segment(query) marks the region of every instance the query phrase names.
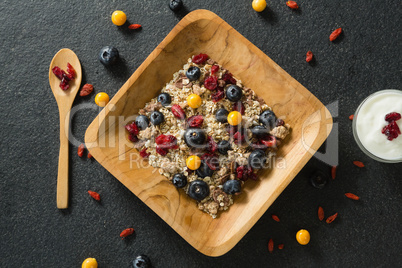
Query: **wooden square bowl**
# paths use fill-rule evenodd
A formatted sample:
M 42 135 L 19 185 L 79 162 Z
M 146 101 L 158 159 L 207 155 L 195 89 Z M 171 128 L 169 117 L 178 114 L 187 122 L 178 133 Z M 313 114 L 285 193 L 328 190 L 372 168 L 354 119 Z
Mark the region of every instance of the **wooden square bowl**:
M 325 140 L 332 128 L 332 118 L 329 112 L 321 102 L 259 49 L 214 13 L 206 10 L 198 10 L 187 14 L 148 57 L 121 88 L 86 130 L 85 143 L 93 157 L 122 183 L 136 195 L 197 250 L 209 256 L 219 256 L 230 250 L 250 229 L 291 181 Z M 272 164 L 272 168 L 262 171 L 259 176 L 259 181 L 246 181 L 243 193 L 235 198 L 235 203 L 228 210 L 223 212 L 215 219 L 198 209 L 195 201 L 189 198 L 183 190 L 178 190 L 154 168 L 148 166 L 146 161 L 139 161 L 138 152 L 128 140 L 124 127 L 145 104 L 160 93 L 161 88 L 172 79 L 173 73 L 180 70 L 190 56 L 203 52 L 207 54 L 242 81 L 244 85 L 251 88 L 271 106 L 276 114 L 292 126 L 291 134 L 286 138 L 278 152 L 277 162 Z

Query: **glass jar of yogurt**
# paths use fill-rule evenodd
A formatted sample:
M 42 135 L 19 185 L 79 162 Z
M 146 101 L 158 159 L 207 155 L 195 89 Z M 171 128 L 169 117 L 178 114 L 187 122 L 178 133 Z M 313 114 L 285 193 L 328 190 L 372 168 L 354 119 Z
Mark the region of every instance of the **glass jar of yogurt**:
M 390 123 L 385 120 L 386 115 L 394 112 L 402 114 L 402 91 L 400 90 L 389 89 L 385 90 L 379 91 L 367 97 L 359 106 L 354 114 L 353 125 L 353 135 L 360 149 L 370 157 L 380 162 L 393 163 L 402 162 L 402 134 L 392 140 L 388 140 L 386 135 L 382 133 L 382 129 Z M 402 131 L 402 119 L 395 121 Z

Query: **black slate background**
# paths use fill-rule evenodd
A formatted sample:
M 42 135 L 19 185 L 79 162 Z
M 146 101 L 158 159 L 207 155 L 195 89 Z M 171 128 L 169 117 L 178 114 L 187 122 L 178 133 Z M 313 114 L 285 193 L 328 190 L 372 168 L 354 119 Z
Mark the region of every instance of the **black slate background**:
M 228 253 L 221 257 L 207 257 L 195 250 L 134 195 L 95 161 L 76 157 L 76 146 L 71 146 L 70 169 L 70 208 L 64 212 L 56 208 L 55 197 L 59 142 L 59 126 L 57 106 L 48 84 L 48 66 L 54 54 L 62 47 L 72 48 L 79 57 L 83 68 L 83 82 L 93 83 L 96 91 L 106 91 L 112 97 L 129 77 L 176 24 L 185 12 L 176 15 L 168 9 L 166 0 L 150 1 L 84 1 L 80 0 L 38 1 L 19 1 L 3 0 L 0 4 L 0 42 L 1 46 L 0 69 L 0 113 L 1 117 L 0 162 L 0 267 L 79 267 L 86 257 L 96 257 L 100 267 L 130 267 L 132 258 L 140 254 L 148 254 L 155 267 L 378 267 L 398 267 L 401 262 L 402 164 L 383 164 L 370 159 L 359 150 L 354 141 L 348 116 L 354 112 L 360 102 L 369 94 L 382 89 L 392 88 L 401 89 L 401 7 L 399 1 L 384 0 L 326 1 L 297 1 L 302 8 L 296 12 L 287 8 L 284 1 L 269 1 L 267 10 L 260 14 L 252 10 L 250 1 L 185 0 L 186 11 L 204 8 L 216 13 L 263 51 L 327 105 L 335 102 L 340 110 L 332 115 L 339 129 L 339 165 L 337 179 L 330 181 L 323 190 L 312 188 L 307 179 L 317 168 L 329 172 L 330 167 L 316 158 L 312 159 L 242 240 Z M 72 125 L 73 135 L 79 141 L 83 141 L 85 130 L 100 111 L 88 108 L 75 114 Z M 97 59 L 98 50 L 105 45 L 117 46 L 124 62 L 113 70 L 105 69 Z M 143 30 L 131 32 L 115 27 L 110 20 L 112 10 L 125 10 L 130 22 L 143 24 Z M 330 225 L 316 220 L 317 205 L 323 206 L 328 215 L 339 211 L 340 217 Z M 313 238 L 308 246 L 299 246 L 294 237 L 299 228 L 308 228 Z M 266 247 L 269 238 L 286 245 L 283 250 L 269 254 Z M 135 227 L 136 236 L 122 242 L 118 235 L 125 227 Z M 340 26 L 345 30 L 339 41 L 332 43 L 328 41 L 329 33 Z M 88 189 L 99 191 L 103 197 L 100 204 L 90 199 L 87 193 Z M 313 66 L 305 63 L 305 52 L 312 49 L 317 60 Z M 345 199 L 344 192 L 353 192 L 362 197 L 360 202 Z M 77 98 L 74 104 L 93 103 L 94 94 L 87 98 Z M 367 166 L 362 169 L 353 166 L 352 160 L 362 160 Z M 281 219 L 281 223 L 273 222 L 270 214 L 277 214 Z

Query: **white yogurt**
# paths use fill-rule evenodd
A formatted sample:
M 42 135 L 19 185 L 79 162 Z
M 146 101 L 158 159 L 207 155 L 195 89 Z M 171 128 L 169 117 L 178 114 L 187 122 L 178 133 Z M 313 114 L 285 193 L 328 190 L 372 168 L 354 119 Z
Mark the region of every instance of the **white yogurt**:
M 354 118 L 355 122 L 355 131 L 362 145 L 372 154 L 380 158 L 387 160 L 395 160 L 402 159 L 402 135 L 400 135 L 391 141 L 388 140 L 386 135 L 382 134 L 381 132 L 384 126 L 388 125 L 388 123 L 385 119 L 385 115 L 392 112 L 397 112 L 402 114 L 402 91 L 398 90 L 385 90 L 374 94 L 364 101 Z M 402 118 L 396 122 L 402 131 Z

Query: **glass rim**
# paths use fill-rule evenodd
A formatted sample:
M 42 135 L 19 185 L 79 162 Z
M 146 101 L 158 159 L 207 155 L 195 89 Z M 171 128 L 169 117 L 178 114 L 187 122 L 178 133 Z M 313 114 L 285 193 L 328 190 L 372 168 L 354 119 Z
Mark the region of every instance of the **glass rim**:
M 358 114 L 361 108 L 367 100 L 368 100 L 377 95 L 389 92 L 389 93 L 394 92 L 400 94 L 402 94 L 402 90 L 392 89 L 385 89 L 373 93 L 366 97 L 360 104 L 356 110 L 354 114 L 352 125 L 353 135 L 356 142 L 359 147 L 366 155 L 375 160 L 380 162 L 387 163 L 398 163 L 402 162 L 402 157 L 394 159 L 386 159 L 375 155 L 365 148 L 363 144 L 361 142 L 357 133 L 356 126 Z

